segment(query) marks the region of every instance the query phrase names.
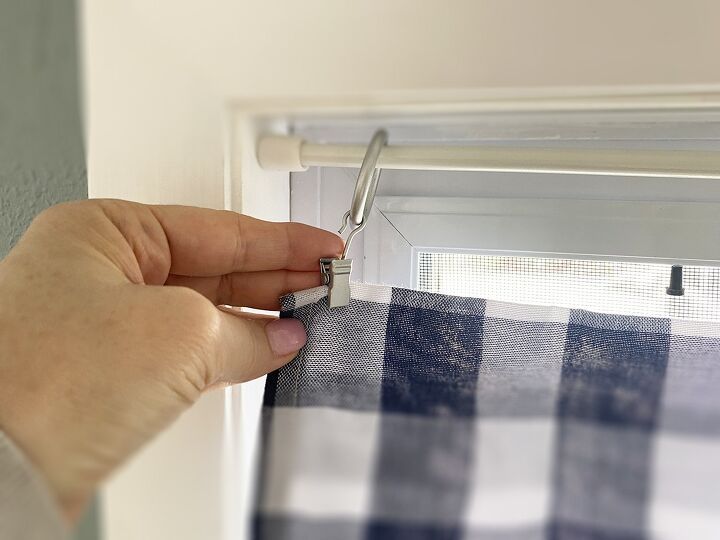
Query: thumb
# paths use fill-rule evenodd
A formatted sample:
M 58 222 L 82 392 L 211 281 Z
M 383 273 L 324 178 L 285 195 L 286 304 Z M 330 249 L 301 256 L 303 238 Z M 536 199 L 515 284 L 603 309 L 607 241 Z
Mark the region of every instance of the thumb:
M 220 377 L 224 382 L 235 383 L 248 381 L 266 374 L 288 363 L 306 343 L 307 335 L 303 325 L 298 319 L 286 318 L 280 319 L 254 316 L 250 314 L 221 310 L 218 350 L 218 357 L 221 369 Z

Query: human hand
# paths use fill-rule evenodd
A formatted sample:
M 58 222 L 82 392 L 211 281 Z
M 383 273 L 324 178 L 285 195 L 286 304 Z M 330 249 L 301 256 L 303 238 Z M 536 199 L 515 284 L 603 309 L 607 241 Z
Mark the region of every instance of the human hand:
M 167 426 L 209 387 L 252 380 L 287 363 L 305 343 L 305 332 L 299 320 L 250 317 L 216 308 L 220 304 L 277 310 L 279 297 L 284 293 L 319 285 L 318 258 L 342 252 L 342 240 L 333 234 L 301 224 L 265 222 L 229 212 L 183 207 L 148 206 L 120 201 L 87 201 L 52 207 L 37 218 L 11 253 L 0 264 L 0 428 L 22 449 L 44 477 L 70 522 L 78 516 L 99 482 L 143 444 Z

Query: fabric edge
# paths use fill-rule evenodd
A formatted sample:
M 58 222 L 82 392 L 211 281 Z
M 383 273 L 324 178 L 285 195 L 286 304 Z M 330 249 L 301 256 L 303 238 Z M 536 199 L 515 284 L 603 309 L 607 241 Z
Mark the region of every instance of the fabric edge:
M 653 317 L 641 315 L 629 315 L 599 312 L 577 308 L 570 308 L 537 304 L 524 304 L 491 299 L 480 299 L 486 301 L 488 310 L 487 316 L 499 318 L 510 318 L 514 320 L 525 320 L 541 322 L 567 322 L 570 314 L 574 312 L 576 316 L 583 313 L 605 315 L 627 319 L 662 321 L 669 326 L 670 331 L 647 328 L 645 331 L 667 333 L 677 336 L 720 338 L 720 321 L 697 319 L 684 319 L 668 317 Z M 382 304 L 391 304 L 394 290 L 401 291 L 410 291 L 420 296 L 446 296 L 460 299 L 465 298 L 478 301 L 478 297 L 466 297 L 458 295 L 449 295 L 379 284 L 351 282 L 351 295 L 353 299 Z M 328 296 L 328 287 L 324 285 L 287 294 L 280 299 L 282 312 L 288 312 L 320 301 Z M 530 310 L 523 319 L 509 315 L 520 310 Z

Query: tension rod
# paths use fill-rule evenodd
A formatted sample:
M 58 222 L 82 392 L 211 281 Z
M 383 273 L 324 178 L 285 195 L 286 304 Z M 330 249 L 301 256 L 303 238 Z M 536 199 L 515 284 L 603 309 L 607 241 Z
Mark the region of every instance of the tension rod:
M 575 174 L 598 175 L 720 179 L 720 152 L 691 150 L 603 149 L 568 149 L 533 147 L 459 146 L 417 145 L 408 146 L 388 145 L 383 150 L 377 166 L 385 169 L 509 172 Z M 338 144 L 316 144 L 295 136 L 272 136 L 260 137 L 258 143 L 257 158 L 261 167 L 267 170 L 303 171 L 312 166 L 359 168 L 366 151 L 366 145 Z

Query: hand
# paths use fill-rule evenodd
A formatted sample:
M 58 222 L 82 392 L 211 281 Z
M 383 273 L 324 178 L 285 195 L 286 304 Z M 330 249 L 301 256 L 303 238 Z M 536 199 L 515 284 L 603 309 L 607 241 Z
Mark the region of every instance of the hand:
M 320 284 L 318 258 L 342 252 L 342 240 L 333 234 L 301 224 L 265 222 L 230 212 L 183 207 L 149 206 L 120 201 L 87 201 L 53 207 L 38 216 L 16 247 L 0 265 L 0 428 L 17 443 L 45 478 L 69 520 L 76 519 L 98 484 L 118 465 L 171 422 L 209 387 L 252 380 L 287 363 L 305 343 L 305 330 L 295 319 L 253 318 L 215 308 L 219 304 L 277 310 L 280 295 Z

